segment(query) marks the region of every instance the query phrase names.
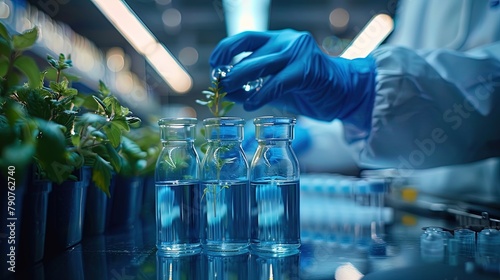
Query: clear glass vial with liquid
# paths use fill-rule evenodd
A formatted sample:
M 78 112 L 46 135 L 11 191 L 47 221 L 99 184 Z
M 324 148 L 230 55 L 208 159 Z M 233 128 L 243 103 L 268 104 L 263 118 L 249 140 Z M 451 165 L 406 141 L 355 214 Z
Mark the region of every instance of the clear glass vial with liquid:
M 162 145 L 162 149 L 156 163 L 155 178 L 156 236 L 156 244 L 159 254 L 170 255 L 186 255 L 195 254 L 201 251 L 200 236 L 200 186 L 199 182 L 200 168 L 200 162 L 194 144 L 197 120 L 193 118 L 166 118 L 158 120 Z
M 250 231 L 249 227 L 250 223 L 249 192 L 248 180 L 249 166 L 244 152 L 241 145 L 243 138 L 243 127 L 245 123 L 243 119 L 235 117 L 222 117 L 218 118 L 210 118 L 203 121 L 207 143 L 207 149 L 201 165 L 201 181 L 202 195 L 201 200 L 202 208 L 201 231 L 201 242 L 204 249 L 211 252 L 236 252 L 246 249 L 249 245 Z
M 299 181 L 300 177 L 299 164 L 291 145 L 294 135 L 295 119 L 286 117 L 259 117 L 254 120 L 255 130 L 255 136 L 258 143 L 257 149 L 251 163 L 250 176 L 251 233 L 251 249 L 264 252 L 285 253 L 296 250 L 300 245 L 300 190 Z

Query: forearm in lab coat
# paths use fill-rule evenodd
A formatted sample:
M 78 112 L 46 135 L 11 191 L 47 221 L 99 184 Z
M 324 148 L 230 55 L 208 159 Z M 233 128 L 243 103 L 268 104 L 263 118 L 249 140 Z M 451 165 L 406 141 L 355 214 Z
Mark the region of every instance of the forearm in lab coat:
M 390 167 L 407 169 L 432 167 L 465 163 L 500 155 L 500 42 L 465 52 L 447 50 L 415 51 L 403 47 L 383 46 L 373 52 L 377 65 L 377 77 L 375 103 L 373 109 L 371 127 L 367 139 L 353 139 L 348 124 L 345 133 L 348 141 L 359 140 L 353 143 L 359 164 L 366 167 Z

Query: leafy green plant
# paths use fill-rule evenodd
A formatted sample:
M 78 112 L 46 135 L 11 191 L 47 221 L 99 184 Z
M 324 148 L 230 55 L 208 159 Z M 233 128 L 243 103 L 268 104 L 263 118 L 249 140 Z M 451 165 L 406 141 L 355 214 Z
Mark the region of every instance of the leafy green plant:
M 113 171 L 118 173 L 122 172 L 123 160 L 119 153 L 119 150 L 128 148 L 124 134 L 130 131 L 131 127 L 139 125 L 141 121 L 138 117 L 132 116 L 132 112 L 126 107 L 122 106 L 118 99 L 112 94 L 105 84 L 101 81 L 99 85 L 99 92 L 90 97 L 94 102 L 87 100 L 85 108 L 90 111 L 76 117 L 75 122 L 75 129 L 76 133 L 72 135 L 71 140 L 75 151 L 83 157 L 85 166 L 91 166 L 93 170 L 92 179 L 99 188 L 109 195 L 109 186 Z
M 41 76 L 39 68 L 32 58 L 24 54 L 25 51 L 32 47 L 38 37 L 38 30 L 36 27 L 19 34 L 10 35 L 5 25 L 0 22 L 0 156 L 0 166 L 2 166 L 2 170 L 6 170 L 5 166 L 15 166 L 18 173 L 24 173 L 28 165 L 31 164 L 36 153 L 41 153 L 44 147 L 43 143 L 45 139 L 51 139 L 56 143 L 61 142 L 63 136 L 60 130 L 44 121 L 35 119 L 27 113 L 24 107 L 11 98 L 12 93 L 15 93 L 19 89 L 30 89 L 40 86 L 41 82 Z M 43 138 L 41 146 L 39 139 L 43 133 Z M 52 155 L 57 156 L 57 150 Z
M 72 174 L 74 170 L 86 166 L 92 167 L 93 172 L 92 179 L 99 188 L 109 195 L 109 185 L 113 171 L 120 172 L 123 160 L 118 152 L 122 145 L 122 135 L 129 131 L 131 127 L 140 123 L 140 119 L 133 116 L 129 109 L 122 105 L 101 80 L 98 92 L 90 95 L 80 93 L 70 85 L 76 78 L 66 71 L 73 66 L 71 57 L 60 54 L 57 58 L 47 57 L 49 68 L 41 72 L 32 58 L 25 56 L 22 52 L 34 44 L 38 36 L 38 29 L 34 28 L 17 35 L 9 35 L 6 27 L 0 23 L 0 136 L 4 136 L 0 141 L 2 154 L 1 163 L 13 161 L 12 157 L 18 152 L 22 152 L 18 159 L 29 165 L 28 157 L 33 159 L 43 177 L 57 183 L 76 178 Z M 28 83 L 22 83 L 23 78 L 27 79 Z
M 52 181 L 60 183 L 69 178 L 73 178 L 72 173 L 74 169 L 82 166 L 84 160 L 73 150 L 68 148 L 71 144 L 71 139 L 75 118 L 79 111 L 74 105 L 73 101 L 78 93 L 77 90 L 70 87 L 70 82 L 61 75 L 62 71 L 71 67 L 72 63 L 70 57 L 67 60 L 64 55 L 60 55 L 57 61 L 49 55 L 47 59 L 49 64 L 58 74 L 55 81 L 49 81 L 47 86 L 41 83 L 36 87 L 24 87 L 18 88 L 10 94 L 10 98 L 23 106 L 28 114 L 35 119 L 38 125 L 39 133 L 37 136 L 37 143 L 39 147 L 35 155 L 35 159 L 43 176 Z M 45 79 L 46 70 L 41 77 Z
M 132 116 L 129 109 L 122 106 L 116 97 L 112 95 L 102 80 L 99 85 L 99 92 L 89 96 L 84 96 L 72 87 L 64 71 L 72 66 L 71 57 L 60 54 L 57 60 L 48 55 L 47 59 L 56 80 L 48 82 L 48 87 L 42 85 L 36 88 L 20 88 L 11 94 L 11 98 L 24 106 L 28 114 L 39 120 L 45 120 L 44 126 L 39 126 L 41 132 L 38 138 L 38 143 L 41 147 L 37 151 L 35 158 L 44 177 L 57 183 L 61 183 L 68 179 L 75 179 L 72 174 L 74 170 L 87 166 L 92 167 L 92 179 L 96 186 L 109 195 L 109 185 L 111 180 L 112 172 L 120 170 L 122 161 L 117 151 L 121 142 L 121 137 L 123 133 L 130 130 L 130 125 L 141 121 L 137 118 Z M 57 129 L 62 132 L 63 138 L 54 131 Z M 77 103 L 82 103 L 82 108 L 76 107 Z M 86 110 L 82 115 L 82 109 Z M 43 72 L 48 73 L 50 69 Z

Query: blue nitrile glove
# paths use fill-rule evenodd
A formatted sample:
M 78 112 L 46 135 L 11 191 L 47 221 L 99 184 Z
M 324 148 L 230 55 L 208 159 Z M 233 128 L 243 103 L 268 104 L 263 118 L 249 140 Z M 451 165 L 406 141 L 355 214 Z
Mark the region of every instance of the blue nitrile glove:
M 342 58 L 329 56 L 320 49 L 312 36 L 308 33 L 288 29 L 280 31 L 254 32 L 248 31 L 226 38 L 220 42 L 213 52 L 210 58 L 210 65 L 214 68 L 221 65 L 229 65 L 234 57 L 243 52 L 253 52 L 233 67 L 226 77 L 222 79 L 221 84 L 231 100 L 242 102 L 246 110 L 255 110 L 268 103 L 278 106 L 285 106 L 288 111 L 320 120 L 330 121 L 336 118 L 369 130 L 375 90 L 375 63 L 372 57 L 350 60 Z M 242 85 L 262 77 L 268 77 L 259 91 L 247 92 L 242 89 Z

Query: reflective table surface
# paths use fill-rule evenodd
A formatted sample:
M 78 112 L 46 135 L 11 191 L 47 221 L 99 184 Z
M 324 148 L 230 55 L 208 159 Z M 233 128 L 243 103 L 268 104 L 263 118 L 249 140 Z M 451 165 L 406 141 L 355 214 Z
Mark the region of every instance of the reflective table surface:
M 18 279 L 83 279 L 102 280 L 189 279 L 342 279 L 347 280 L 362 279 L 450 279 L 500 279 L 500 264 L 495 256 L 480 256 L 474 252 L 463 253 L 446 247 L 442 250 L 434 251 L 421 249 L 420 239 L 423 233 L 423 228 L 431 226 L 435 227 L 452 228 L 456 227 L 456 221 L 438 216 L 417 214 L 385 206 L 381 212 L 379 224 L 369 222 L 356 215 L 367 216 L 366 212 L 358 212 L 352 208 L 342 209 L 342 205 L 330 208 L 315 208 L 311 205 L 319 204 L 315 197 L 301 196 L 301 231 L 302 245 L 298 251 L 288 255 L 261 255 L 246 251 L 240 254 L 226 255 L 215 255 L 202 252 L 196 255 L 181 257 L 167 257 L 158 255 L 155 248 L 155 232 L 154 217 L 145 217 L 138 221 L 130 228 L 113 230 L 97 236 L 86 236 L 80 244 L 53 258 L 42 262 L 31 268 L 18 273 Z

